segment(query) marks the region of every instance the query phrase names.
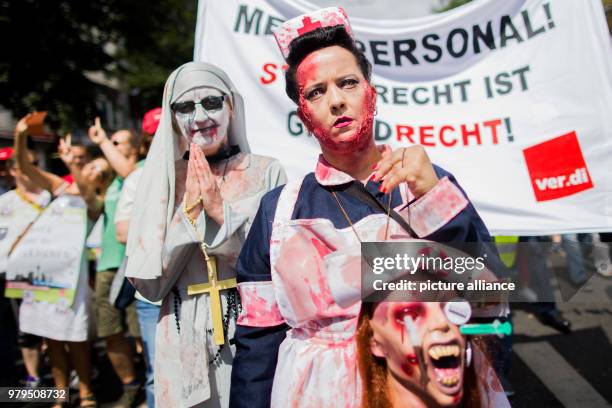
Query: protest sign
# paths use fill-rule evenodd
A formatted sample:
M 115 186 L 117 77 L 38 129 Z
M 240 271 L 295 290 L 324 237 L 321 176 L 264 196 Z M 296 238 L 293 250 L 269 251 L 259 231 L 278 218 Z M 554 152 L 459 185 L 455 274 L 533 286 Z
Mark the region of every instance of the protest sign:
M 396 148 L 419 144 L 425 147 L 433 162 L 454 173 L 493 234 L 540 235 L 562 232 L 589 232 L 612 230 L 612 179 L 609 175 L 609 159 L 612 155 L 612 57 L 609 35 L 600 1 L 510 0 L 504 2 L 484 0 L 473 2 L 449 12 L 417 19 L 391 20 L 350 18 L 358 45 L 373 64 L 373 82 L 379 94 L 374 128 L 376 143 L 387 143 Z M 284 62 L 272 34 L 283 21 L 314 9 L 314 5 L 301 1 L 255 0 L 231 0 L 222 2 L 200 1 L 194 59 L 215 64 L 226 70 L 245 99 L 249 143 L 255 153 L 279 157 L 292 179 L 313 170 L 319 150 L 316 140 L 310 138 L 295 112 L 296 107 L 284 93 Z
M 12 190 L 0 196 L 0 273 L 6 273 L 8 256 L 15 243 L 21 236 L 27 228 L 36 218 L 40 213 L 40 209 L 29 203 L 21 197 L 16 190 Z
M 9 257 L 7 269 L 7 280 L 12 282 L 7 283 L 6 297 L 22 297 L 24 291 L 32 292 L 37 300 L 43 300 L 54 303 L 65 297 L 68 307 L 73 302 L 80 271 L 86 235 L 87 211 L 83 199 L 79 196 L 62 195 L 53 201 L 20 241 Z

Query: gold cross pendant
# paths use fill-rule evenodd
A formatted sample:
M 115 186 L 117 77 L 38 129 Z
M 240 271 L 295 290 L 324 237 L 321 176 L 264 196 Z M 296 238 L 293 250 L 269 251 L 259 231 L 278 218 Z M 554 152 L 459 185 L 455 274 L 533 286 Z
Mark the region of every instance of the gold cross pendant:
M 194 295 L 204 293 L 209 293 L 210 297 L 210 305 L 213 324 L 213 334 L 216 345 L 221 345 L 225 343 L 223 327 L 221 299 L 220 295 L 220 291 L 237 287 L 237 283 L 235 278 L 218 281 L 217 270 L 217 266 L 215 256 L 205 256 L 208 275 L 208 283 L 189 285 L 187 289 L 188 295 Z

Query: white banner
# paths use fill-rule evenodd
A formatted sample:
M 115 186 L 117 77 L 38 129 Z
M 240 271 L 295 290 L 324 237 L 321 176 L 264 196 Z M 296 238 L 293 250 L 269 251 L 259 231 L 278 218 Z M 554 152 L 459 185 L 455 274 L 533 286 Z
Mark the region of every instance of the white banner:
M 541 235 L 562 232 L 590 232 L 612 230 L 612 179 L 611 175 L 612 139 L 612 57 L 609 35 L 600 0 L 480 0 L 443 14 L 408 20 L 372 20 L 351 18 L 353 31 L 373 66 L 378 98 L 375 134 L 377 142 L 399 147 L 420 143 L 426 148 L 433 162 L 453 173 L 471 198 L 493 234 L 522 235 Z M 284 20 L 315 9 L 314 5 L 301 1 L 255 0 L 200 0 L 194 59 L 214 63 L 227 71 L 245 99 L 249 142 L 254 152 L 279 158 L 292 178 L 313 171 L 319 150 L 316 140 L 309 138 L 295 113 L 295 106 L 284 93 L 283 59 L 271 31 Z
M 15 190 L 11 190 L 0 196 L 0 273 L 5 273 L 7 268 L 8 255 L 16 240 L 21 236 L 24 231 L 36 218 L 39 214 L 39 210 L 21 198 Z
M 68 298 L 68 305 L 72 304 L 81 268 L 81 260 L 83 255 L 86 236 L 87 219 L 85 201 L 79 196 L 64 195 L 57 198 L 46 208 L 41 216 L 33 225 L 9 257 L 7 271 L 7 280 L 28 282 L 28 290 L 35 290 L 38 286 L 42 292 L 50 289 L 60 289 L 63 295 Z M 11 288 L 19 287 L 12 284 Z

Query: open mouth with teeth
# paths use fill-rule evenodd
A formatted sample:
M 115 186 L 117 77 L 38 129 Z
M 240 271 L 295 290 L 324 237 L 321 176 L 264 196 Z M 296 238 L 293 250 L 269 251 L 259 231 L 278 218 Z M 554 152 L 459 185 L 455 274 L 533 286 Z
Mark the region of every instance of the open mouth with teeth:
M 450 395 L 456 394 L 461 390 L 463 381 L 462 358 L 461 348 L 458 343 L 449 343 L 445 344 L 432 344 L 427 351 L 428 373 L 430 378 L 439 390 L 445 394 Z

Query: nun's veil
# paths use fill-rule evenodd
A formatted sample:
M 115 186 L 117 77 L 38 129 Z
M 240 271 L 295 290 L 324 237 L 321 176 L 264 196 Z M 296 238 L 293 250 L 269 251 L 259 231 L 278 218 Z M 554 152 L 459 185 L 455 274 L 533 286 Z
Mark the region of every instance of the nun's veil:
M 162 275 L 162 251 L 166 230 L 173 216 L 175 205 L 175 161 L 181 160 L 187 148 L 187 144 L 179 133 L 173 129 L 172 111 L 170 105 L 191 89 L 204 86 L 212 87 L 231 97 L 233 113 L 228 130 L 228 138 L 230 145 L 237 145 L 243 153 L 250 153 L 245 133 L 244 110 L 243 99 L 223 70 L 211 64 L 198 62 L 191 62 L 181 66 L 171 73 L 165 85 L 163 99 L 161 118 L 146 160 L 141 178 L 138 185 L 134 207 L 130 222 L 126 254 L 129 260 L 127 264 L 126 276 L 141 279 L 155 279 Z

